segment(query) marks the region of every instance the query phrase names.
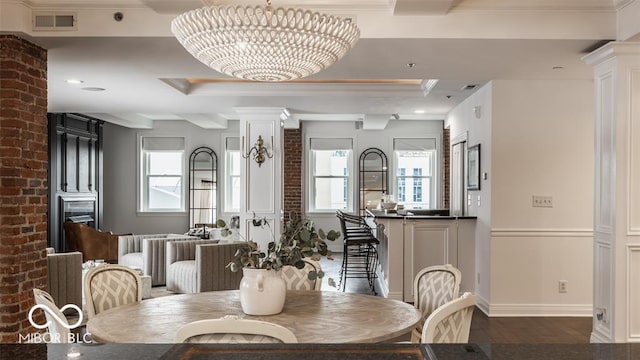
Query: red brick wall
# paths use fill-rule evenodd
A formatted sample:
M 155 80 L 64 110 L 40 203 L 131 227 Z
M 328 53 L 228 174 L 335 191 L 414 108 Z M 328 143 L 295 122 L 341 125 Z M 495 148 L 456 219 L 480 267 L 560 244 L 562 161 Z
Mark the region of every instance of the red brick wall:
M 304 213 L 302 205 L 303 190 L 302 185 L 302 161 L 303 157 L 302 152 L 302 129 L 284 129 L 284 184 L 284 209 L 286 218 L 291 211 L 294 211 L 301 215 Z
M 32 288 L 46 288 L 47 274 L 46 248 L 47 244 L 47 174 L 48 164 L 47 131 L 47 51 L 21 38 L 10 35 L 0 35 L 0 318 L 0 342 L 17 342 L 20 334 L 25 335 L 36 331 L 28 321 L 28 311 L 34 305 Z M 39 323 L 44 323 L 44 317 L 40 314 Z

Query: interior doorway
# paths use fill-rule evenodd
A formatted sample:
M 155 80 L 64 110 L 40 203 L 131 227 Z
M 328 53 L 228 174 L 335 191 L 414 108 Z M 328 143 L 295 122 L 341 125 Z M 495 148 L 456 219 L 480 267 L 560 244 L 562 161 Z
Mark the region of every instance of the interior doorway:
M 466 133 L 462 136 L 459 136 L 451 140 L 451 191 L 450 208 L 452 216 L 465 216 L 467 211 L 466 204 L 467 191 L 465 184 L 466 165 L 465 156 L 467 148 L 467 138 Z

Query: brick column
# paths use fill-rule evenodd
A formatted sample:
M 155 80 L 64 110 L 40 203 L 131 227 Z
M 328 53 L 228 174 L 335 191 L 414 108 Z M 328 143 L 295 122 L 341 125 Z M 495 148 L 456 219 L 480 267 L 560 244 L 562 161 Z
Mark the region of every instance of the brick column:
M 29 310 L 34 304 L 32 288 L 47 288 L 47 262 L 45 249 L 47 245 L 47 179 L 48 159 L 47 136 L 47 51 L 25 40 L 12 35 L 0 35 L 0 318 L 0 342 L 18 342 L 19 335 L 36 332 L 27 319 Z M 44 322 L 44 314 L 40 314 L 39 324 Z
M 285 129 L 284 132 L 284 184 L 284 204 L 285 220 L 291 211 L 295 211 L 301 216 L 304 212 L 302 206 L 302 154 L 302 129 Z

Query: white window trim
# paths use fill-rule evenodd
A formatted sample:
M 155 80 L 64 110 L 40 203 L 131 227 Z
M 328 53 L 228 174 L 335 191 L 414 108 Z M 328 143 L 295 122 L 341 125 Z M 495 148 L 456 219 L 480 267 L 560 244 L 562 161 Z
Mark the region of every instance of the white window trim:
M 229 209 L 228 203 L 231 186 L 229 182 L 230 165 L 226 146 L 228 138 L 239 138 L 239 134 L 235 133 L 223 133 L 221 136 L 221 154 L 220 159 L 221 165 L 219 168 L 221 172 L 219 188 L 225 194 L 219 194 L 220 210 L 218 213 L 218 218 L 223 219 L 228 223 L 231 216 L 239 215 L 240 209 L 237 210 Z
M 434 161 L 434 173 L 432 177 L 434 190 L 434 203 L 433 208 L 437 209 L 441 207 L 442 201 L 442 191 L 441 191 L 443 179 L 441 179 L 443 158 L 442 149 L 442 134 L 434 133 L 426 133 L 422 136 L 412 138 L 421 139 L 431 138 L 436 140 L 436 155 Z M 411 138 L 413 137 L 400 136 L 396 136 L 389 139 L 389 148 L 392 154 L 391 155 L 392 160 L 389 185 L 391 185 L 389 189 L 393 195 L 397 197 L 396 193 L 398 184 L 398 176 L 396 175 L 398 170 L 398 163 L 394 146 L 394 140 L 398 138 Z
M 429 197 L 433 199 L 434 205 L 437 203 L 437 197 L 436 192 L 438 187 L 437 180 L 435 175 L 423 175 L 417 176 L 409 173 L 410 168 L 405 170 L 407 170 L 406 174 L 402 177 L 405 179 L 430 179 L 431 187 L 429 191 L 432 196 Z M 405 203 L 409 203 L 413 202 L 413 199 L 409 200 L 405 198 L 404 200 L 400 200 L 399 197 L 400 194 L 396 193 L 395 196 L 395 201 Z M 436 149 L 435 154 L 433 159 L 433 163 L 434 173 L 437 166 L 437 162 L 438 154 Z M 395 180 L 397 184 L 399 181 L 400 175 L 397 175 L 397 167 L 394 173 Z M 398 164 L 396 150 L 394 150 L 394 161 Z M 398 190 L 397 186 L 393 189 L 396 191 Z M 407 186 L 405 181 L 405 193 Z M 424 192 L 422 196 L 424 199 Z
M 176 216 L 188 214 L 186 203 L 187 201 L 187 185 L 188 162 L 186 159 L 187 149 L 189 148 L 188 137 L 183 135 L 172 133 L 137 133 L 136 155 L 136 195 L 135 199 L 137 212 L 137 216 Z M 164 210 L 158 209 L 150 210 L 145 208 L 143 195 L 145 191 L 144 182 L 144 172 L 142 169 L 144 162 L 143 158 L 144 154 L 142 147 L 143 138 L 150 138 L 153 137 L 175 137 L 184 139 L 184 147 L 182 157 L 182 171 L 181 210 L 171 209 Z
M 304 184 L 306 196 L 305 197 L 306 202 L 305 207 L 308 214 L 324 214 L 335 213 L 336 209 L 316 209 L 313 207 L 314 201 L 314 189 L 313 182 L 314 178 L 313 173 L 313 157 L 310 144 L 311 138 L 317 139 L 336 138 L 323 136 L 307 135 L 305 138 L 304 150 L 307 155 Z M 342 138 L 351 139 L 352 143 L 352 148 L 347 159 L 349 172 L 347 186 L 348 192 L 346 201 L 347 205 L 346 212 L 353 212 L 356 199 L 355 193 L 356 193 L 354 176 L 357 176 L 356 171 L 356 164 L 354 158 L 357 147 L 356 138 L 347 136 Z

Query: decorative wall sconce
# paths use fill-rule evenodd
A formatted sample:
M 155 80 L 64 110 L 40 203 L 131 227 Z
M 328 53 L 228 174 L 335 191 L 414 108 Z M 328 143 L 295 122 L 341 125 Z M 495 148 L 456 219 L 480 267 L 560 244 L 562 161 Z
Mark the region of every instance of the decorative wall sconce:
M 261 167 L 262 163 L 264 163 L 267 158 L 273 158 L 273 153 L 270 153 L 264 145 L 264 141 L 260 134 L 257 140 L 253 147 L 245 154 L 242 154 L 243 158 L 247 158 L 253 156 L 254 161 Z M 244 135 L 242 138 L 242 149 L 245 149 L 244 140 Z M 271 138 L 271 142 L 273 145 L 273 135 Z

